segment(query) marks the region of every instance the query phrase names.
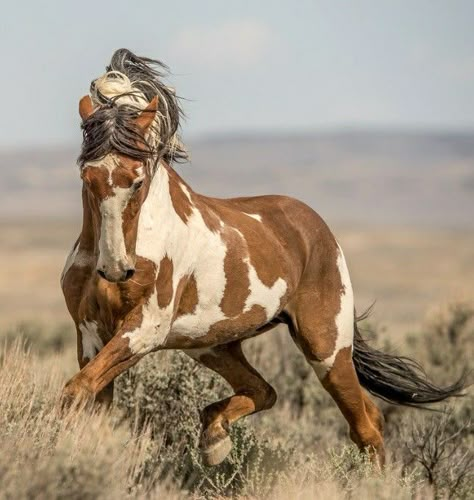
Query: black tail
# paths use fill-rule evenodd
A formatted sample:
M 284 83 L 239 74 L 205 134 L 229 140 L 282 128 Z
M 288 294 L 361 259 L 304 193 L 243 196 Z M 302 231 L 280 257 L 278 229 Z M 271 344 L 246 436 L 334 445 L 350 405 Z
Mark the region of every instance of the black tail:
M 355 321 L 354 328 L 353 360 L 360 383 L 372 394 L 390 403 L 420 408 L 424 405 L 439 402 L 451 397 L 462 396 L 461 391 L 465 388 L 466 380 L 466 372 L 453 384 L 443 388 L 437 386 L 429 380 L 422 367 L 415 361 L 406 357 L 390 355 L 382 352 L 372 347 L 363 339 L 357 326 L 357 321 L 365 319 L 366 315 Z

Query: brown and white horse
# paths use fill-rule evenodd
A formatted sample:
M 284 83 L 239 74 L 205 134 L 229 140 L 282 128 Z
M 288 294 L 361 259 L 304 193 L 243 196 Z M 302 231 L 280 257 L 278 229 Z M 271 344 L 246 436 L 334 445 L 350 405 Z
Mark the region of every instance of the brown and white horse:
M 69 256 L 61 280 L 67 306 L 77 328 L 80 372 L 67 383 L 62 397 L 65 405 L 76 399 L 112 400 L 114 378 L 152 351 L 178 348 L 227 379 L 236 394 L 206 407 L 202 414 L 201 448 L 207 464 L 221 463 L 231 449 L 229 426 L 242 417 L 272 407 L 277 397 L 274 390 L 247 361 L 241 349 L 242 342 L 281 323 L 287 324 L 292 337 L 347 420 L 352 440 L 362 449 L 368 448 L 383 464 L 384 454 L 381 413 L 361 387 L 393 403 L 415 406 L 442 400 L 461 392 L 462 380 L 447 388 L 438 388 L 427 380 L 418 366 L 408 359 L 387 355 L 368 346 L 357 331 L 352 287 L 343 252 L 327 226 L 312 209 L 296 199 L 283 196 L 266 196 L 225 199 L 211 198 L 195 193 L 171 167 L 172 160 L 187 157 L 177 134 L 180 110 L 174 91 L 161 83 L 160 62 L 138 57 L 123 48 L 115 53 L 105 75 L 91 84 L 91 94 L 80 100 L 84 143 L 79 161 L 82 180 L 83 220 L 82 231 Z

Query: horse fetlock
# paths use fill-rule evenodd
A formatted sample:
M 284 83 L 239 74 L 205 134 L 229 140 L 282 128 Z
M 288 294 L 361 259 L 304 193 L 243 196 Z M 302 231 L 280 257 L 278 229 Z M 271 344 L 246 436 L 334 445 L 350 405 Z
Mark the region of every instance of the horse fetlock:
M 222 425 L 222 422 L 217 422 L 212 425 L 204 429 L 201 435 L 199 447 L 201 451 L 202 457 L 205 464 L 211 466 L 220 464 L 228 455 L 232 448 L 232 442 L 228 433 L 228 425 Z
M 94 393 L 88 382 L 80 377 L 77 376 L 67 382 L 62 392 L 61 399 L 61 408 L 64 410 L 69 408 L 74 405 L 83 404 L 94 400 Z
M 361 451 L 368 454 L 372 462 L 376 464 L 381 468 L 385 465 L 385 451 L 383 437 L 374 427 L 370 432 L 366 431 L 360 434 L 356 434 L 352 429 L 350 435 L 351 440 L 358 446 Z

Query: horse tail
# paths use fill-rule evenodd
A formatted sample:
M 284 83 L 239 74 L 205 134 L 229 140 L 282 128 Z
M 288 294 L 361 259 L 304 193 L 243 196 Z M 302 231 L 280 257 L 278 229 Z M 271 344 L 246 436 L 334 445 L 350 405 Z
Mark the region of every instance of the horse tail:
M 462 396 L 462 391 L 466 386 L 467 375 L 465 371 L 456 382 L 446 387 L 439 387 L 430 380 L 419 363 L 407 357 L 387 354 L 369 345 L 363 338 L 356 324 L 367 317 L 369 313 L 365 314 L 355 320 L 354 327 L 353 360 L 360 384 L 372 394 L 390 403 L 400 405 L 421 408 L 427 404 L 440 402 L 448 398 Z

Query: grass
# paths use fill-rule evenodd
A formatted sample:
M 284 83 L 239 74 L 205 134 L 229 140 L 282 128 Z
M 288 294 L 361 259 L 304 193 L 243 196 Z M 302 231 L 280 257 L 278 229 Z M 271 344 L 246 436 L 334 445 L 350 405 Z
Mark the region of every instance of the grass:
M 283 331 L 269 333 L 245 345 L 248 356 L 277 390 L 280 399 L 274 409 L 243 420 L 232 428 L 233 450 L 228 460 L 214 468 L 203 466 L 198 451 L 199 409 L 229 392 L 224 381 L 179 352 L 151 354 L 117 381 L 116 400 L 112 412 L 93 412 L 76 409 L 63 418 L 57 411 L 58 397 L 65 381 L 72 371 L 74 338 L 68 328 L 46 329 L 30 324 L 15 331 L 6 332 L 0 367 L 0 424 L 2 431 L 2 452 L 0 456 L 0 498 L 266 498 L 275 499 L 298 498 L 468 498 L 473 496 L 473 449 L 474 439 L 472 394 L 455 401 L 442 412 L 424 412 L 381 404 L 387 421 L 386 432 L 389 465 L 383 472 L 377 471 L 349 442 L 345 424 L 336 407 L 321 387 Z M 466 303 L 457 303 L 433 315 L 426 331 L 408 338 L 404 353 L 415 353 L 433 377 L 443 383 L 453 379 L 473 355 L 474 309 Z

